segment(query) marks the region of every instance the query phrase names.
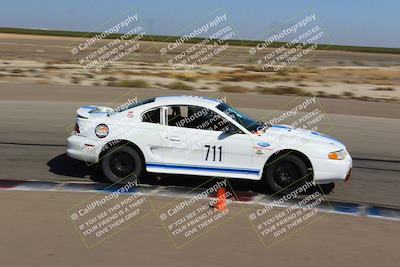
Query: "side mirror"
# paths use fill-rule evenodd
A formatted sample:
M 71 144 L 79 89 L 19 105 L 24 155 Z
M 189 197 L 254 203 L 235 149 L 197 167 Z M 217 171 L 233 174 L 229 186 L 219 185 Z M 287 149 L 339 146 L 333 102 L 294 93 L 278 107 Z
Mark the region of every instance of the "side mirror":
M 231 123 L 229 123 L 228 126 L 227 133 L 231 135 L 238 133 L 238 129 Z
M 240 132 L 240 130 L 236 128 L 233 124 L 229 123 L 227 127 L 225 128 L 226 130 L 221 133 L 223 134 L 219 135 L 218 139 L 221 140 L 229 137 L 230 136 L 231 136 Z

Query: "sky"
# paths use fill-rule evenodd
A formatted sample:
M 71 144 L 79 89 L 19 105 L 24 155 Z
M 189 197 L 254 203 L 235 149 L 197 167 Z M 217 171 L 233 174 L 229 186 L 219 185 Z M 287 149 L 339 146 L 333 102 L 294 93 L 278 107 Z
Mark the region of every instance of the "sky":
M 345 45 L 388 47 L 400 47 L 400 21 L 399 17 L 400 1 L 396 0 L 276 0 L 196 0 L 70 0 L 13 0 L 3 2 L 0 11 L 0 27 L 33 28 L 83 31 L 83 32 L 103 30 L 108 21 L 122 17 L 129 10 L 135 10 L 146 28 L 148 33 L 156 35 L 180 35 L 192 29 L 193 25 L 199 22 L 206 22 L 208 17 L 216 11 L 224 10 L 240 39 L 263 40 L 268 32 L 290 21 L 309 10 L 316 14 L 319 22 L 329 35 L 332 44 Z

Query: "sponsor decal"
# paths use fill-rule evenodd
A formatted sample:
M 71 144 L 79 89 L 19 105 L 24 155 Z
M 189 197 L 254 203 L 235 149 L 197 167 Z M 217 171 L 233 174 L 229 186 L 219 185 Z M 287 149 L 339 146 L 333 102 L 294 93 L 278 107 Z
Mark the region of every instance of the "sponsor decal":
M 134 116 L 134 111 L 128 111 L 127 116 L 129 118 L 133 118 Z
M 265 153 L 265 150 L 272 150 L 271 146 L 272 145 L 266 142 L 259 142 L 258 141 L 257 146 L 253 147 L 255 148 L 255 154 L 261 155 Z
M 265 142 L 259 142 L 257 145 L 260 147 L 265 148 L 271 146 L 269 143 Z
M 96 136 L 99 138 L 104 138 L 108 135 L 109 131 L 108 127 L 106 127 L 108 126 L 104 124 L 100 124 L 96 127 L 95 132 Z

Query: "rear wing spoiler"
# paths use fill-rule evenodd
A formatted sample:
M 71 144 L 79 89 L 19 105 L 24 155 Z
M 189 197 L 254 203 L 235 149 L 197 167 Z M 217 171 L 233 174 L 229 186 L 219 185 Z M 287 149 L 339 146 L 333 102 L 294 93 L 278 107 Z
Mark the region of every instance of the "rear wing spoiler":
M 113 109 L 108 107 L 102 107 L 93 105 L 89 105 L 87 106 L 83 106 L 77 109 L 76 114 L 77 112 L 77 117 L 87 119 L 91 117 L 99 117 L 108 116 L 109 113 L 113 111 Z

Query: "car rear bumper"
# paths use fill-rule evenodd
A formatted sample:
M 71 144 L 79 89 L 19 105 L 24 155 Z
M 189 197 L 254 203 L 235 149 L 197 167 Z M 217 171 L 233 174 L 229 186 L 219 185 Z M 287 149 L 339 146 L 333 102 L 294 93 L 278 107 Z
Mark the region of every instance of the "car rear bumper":
M 88 163 L 93 163 L 98 161 L 98 155 L 96 145 L 87 138 L 82 136 L 74 135 L 67 139 L 67 154 L 72 158 L 87 162 Z

